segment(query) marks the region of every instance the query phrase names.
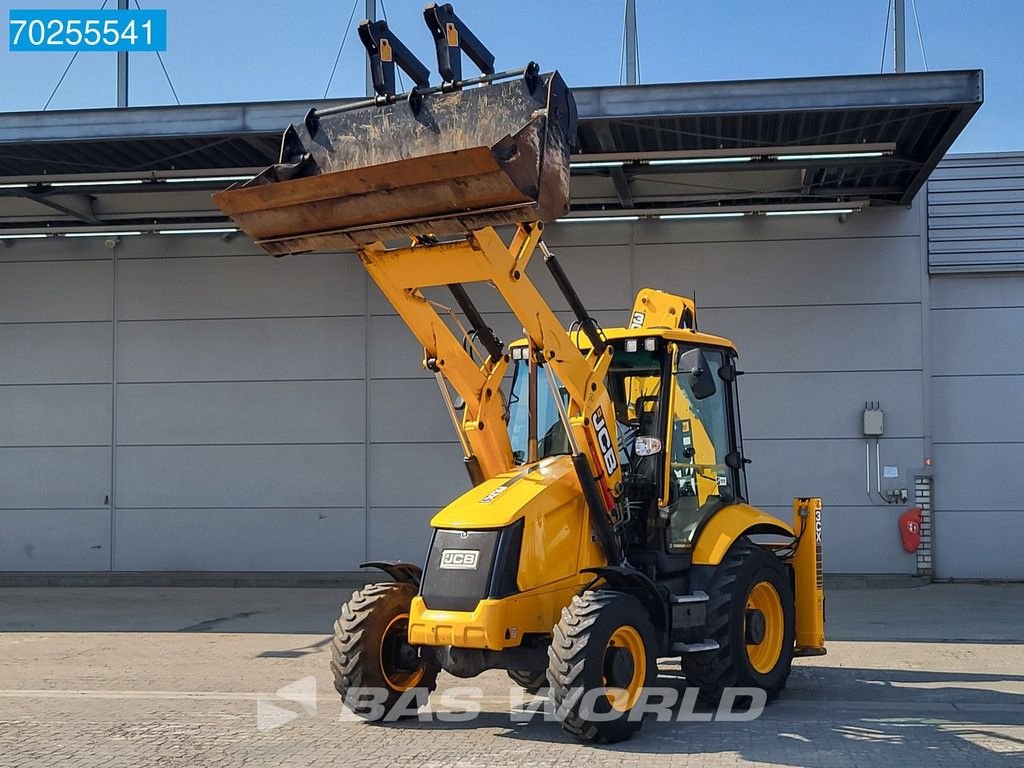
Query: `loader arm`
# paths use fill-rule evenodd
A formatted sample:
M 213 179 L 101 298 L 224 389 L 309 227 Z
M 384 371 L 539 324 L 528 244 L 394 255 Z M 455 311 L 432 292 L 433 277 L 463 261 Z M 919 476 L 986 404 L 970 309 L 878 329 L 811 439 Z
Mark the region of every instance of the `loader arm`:
M 525 271 L 540 242 L 543 226 L 539 221 L 520 225 L 508 245 L 493 228 L 479 229 L 451 242 L 422 241 L 403 248 L 388 249 L 378 243 L 358 250 L 362 265 L 424 348 L 424 365 L 448 382 L 467 404 L 458 428 L 469 466 L 479 465 L 481 481 L 507 471 L 513 466 L 510 438 L 500 395 L 500 385 L 510 359 L 507 353 L 477 363 L 423 292 L 428 288 L 480 282 L 489 283 L 499 292 L 523 328 L 535 361 L 550 368 L 568 394 L 567 419 L 580 454 L 586 457 L 588 471 L 600 490 L 601 512 L 605 517 L 614 506 L 621 475 L 616 452 L 617 439 L 610 396 L 604 382 L 612 356 L 610 346 L 595 347 L 586 353 L 581 352 Z

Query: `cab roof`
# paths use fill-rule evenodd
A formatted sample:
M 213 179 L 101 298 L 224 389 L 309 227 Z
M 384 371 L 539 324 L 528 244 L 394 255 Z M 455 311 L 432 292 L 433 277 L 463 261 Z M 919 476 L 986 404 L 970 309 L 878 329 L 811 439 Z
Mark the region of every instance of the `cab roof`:
M 606 339 L 611 341 L 634 338 L 640 339 L 653 337 L 662 338 L 670 341 L 709 346 L 723 347 L 736 351 L 736 347 L 731 340 L 721 337 L 685 328 L 671 328 L 662 326 L 658 327 L 624 328 L 618 327 L 601 329 Z M 572 330 L 571 335 L 580 350 L 590 350 L 589 340 L 581 331 Z M 508 348 L 519 348 L 527 346 L 527 341 L 524 337 L 510 343 Z

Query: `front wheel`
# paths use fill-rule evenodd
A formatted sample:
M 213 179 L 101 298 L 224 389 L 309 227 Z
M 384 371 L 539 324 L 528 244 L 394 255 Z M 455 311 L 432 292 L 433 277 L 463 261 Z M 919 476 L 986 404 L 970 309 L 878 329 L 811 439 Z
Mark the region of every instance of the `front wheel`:
M 584 742 L 613 743 L 630 738 L 641 726 L 641 720 L 634 708 L 641 701 L 645 687 L 656 677 L 655 632 L 647 612 L 639 602 L 630 595 L 608 591 L 589 591 L 580 596 L 574 596 L 569 606 L 563 608 L 560 622 L 555 626 L 549 653 L 548 680 L 556 716 L 561 720 L 563 728 Z
M 717 703 L 727 687 L 748 687 L 764 689 L 768 701 L 774 700 L 784 688 L 790 674 L 795 638 L 795 614 L 792 593 L 786 571 L 781 561 L 771 552 L 742 538 L 731 548 L 715 571 L 708 588 L 709 599 L 708 610 L 709 638 L 718 642 L 717 650 L 684 655 L 682 662 L 687 681 L 699 687 L 703 700 Z
M 402 701 L 404 711 L 424 702 L 435 686 L 440 666 L 420 659 L 415 648 L 408 643 L 409 608 L 416 591 L 414 585 L 402 583 L 381 583 L 369 585 L 358 591 L 344 605 L 334 628 L 331 665 L 336 689 L 349 709 L 367 720 L 388 719 L 396 705 Z

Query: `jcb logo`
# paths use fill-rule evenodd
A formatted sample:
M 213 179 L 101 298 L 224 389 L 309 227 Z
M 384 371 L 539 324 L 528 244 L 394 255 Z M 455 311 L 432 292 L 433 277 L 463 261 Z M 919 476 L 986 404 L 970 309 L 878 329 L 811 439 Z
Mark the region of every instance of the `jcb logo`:
M 593 423 L 598 442 L 599 451 L 601 451 L 606 471 L 610 478 L 618 467 L 618 460 L 616 448 L 610 436 L 607 423 L 602 411 L 599 407 L 594 412 L 592 416 Z
M 440 569 L 464 569 L 469 570 L 476 569 L 478 560 L 479 550 L 445 549 L 442 553 L 440 564 Z

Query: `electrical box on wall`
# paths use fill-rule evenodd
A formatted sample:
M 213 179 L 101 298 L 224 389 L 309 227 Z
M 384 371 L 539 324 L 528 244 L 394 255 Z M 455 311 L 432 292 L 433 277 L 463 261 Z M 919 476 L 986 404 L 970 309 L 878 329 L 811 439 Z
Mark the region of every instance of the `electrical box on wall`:
M 866 437 L 879 437 L 883 435 L 884 423 L 884 412 L 880 407 L 878 402 L 865 403 L 865 409 L 863 413 L 863 432 Z

